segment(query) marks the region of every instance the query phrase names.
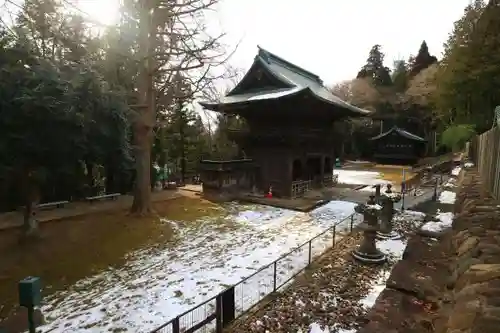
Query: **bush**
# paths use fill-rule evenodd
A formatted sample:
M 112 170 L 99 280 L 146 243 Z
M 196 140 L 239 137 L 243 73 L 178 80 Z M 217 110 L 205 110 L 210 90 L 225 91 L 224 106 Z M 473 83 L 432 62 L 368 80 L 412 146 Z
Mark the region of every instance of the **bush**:
M 453 151 L 458 151 L 464 148 L 467 141 L 469 141 L 475 133 L 475 129 L 474 125 L 468 124 L 461 124 L 457 125 L 453 125 L 447 128 L 442 134 L 441 141 L 441 145 L 445 146 Z

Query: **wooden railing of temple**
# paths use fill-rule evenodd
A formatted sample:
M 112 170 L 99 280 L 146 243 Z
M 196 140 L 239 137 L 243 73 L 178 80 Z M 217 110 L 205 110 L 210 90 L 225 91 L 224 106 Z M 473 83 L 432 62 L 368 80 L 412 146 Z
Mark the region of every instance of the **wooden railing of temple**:
M 300 197 L 303 197 L 305 193 L 311 190 L 312 186 L 312 181 L 310 180 L 306 180 L 308 181 L 296 181 L 292 182 L 291 189 L 291 195 L 292 199 Z

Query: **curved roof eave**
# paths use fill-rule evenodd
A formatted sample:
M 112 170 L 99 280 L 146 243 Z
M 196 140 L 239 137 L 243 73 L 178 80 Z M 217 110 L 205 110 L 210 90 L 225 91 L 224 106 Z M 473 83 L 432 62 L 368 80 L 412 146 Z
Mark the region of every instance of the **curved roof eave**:
M 372 113 L 372 111 L 362 109 L 343 101 L 339 102 L 332 101 L 322 97 L 315 93 L 312 89 L 308 88 L 311 93 L 317 98 L 322 101 L 335 106 L 346 109 L 352 112 L 356 113 L 360 116 L 366 116 Z
M 297 95 L 309 89 L 310 88 L 304 87 L 294 87 L 287 90 L 275 91 L 271 91 L 263 92 L 259 94 L 251 96 L 246 99 L 238 101 L 230 102 L 198 102 L 202 107 L 212 111 L 224 111 L 220 109 L 222 109 L 225 107 L 242 106 L 259 101 L 277 100 L 283 98 L 285 98 Z
M 370 141 L 375 140 L 381 139 L 381 138 L 385 137 L 391 133 L 395 131 L 402 136 L 410 139 L 411 140 L 422 142 L 427 142 L 427 140 L 417 135 L 400 128 L 396 126 L 393 126 L 392 128 L 387 131 L 380 134 L 371 138 L 369 138 Z

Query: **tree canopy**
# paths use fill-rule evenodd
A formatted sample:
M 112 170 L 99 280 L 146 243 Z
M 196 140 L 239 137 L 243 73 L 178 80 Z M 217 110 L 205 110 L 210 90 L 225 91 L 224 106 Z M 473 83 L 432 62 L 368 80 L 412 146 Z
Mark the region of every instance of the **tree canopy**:
M 150 81 L 149 89 L 154 97 L 151 129 L 152 139 L 146 143 L 152 151 L 151 157 L 144 160 L 148 166 L 167 166 L 170 173 L 181 172 L 187 174 L 196 172 L 198 159 L 213 153 L 211 133 L 205 125 L 205 120 L 190 106 L 198 96 L 221 76 L 210 70 L 225 61 L 226 51 L 219 41 L 220 36 L 206 35 L 203 20 L 188 22 L 194 13 L 201 14 L 215 5 L 215 0 L 207 4 L 201 0 L 191 1 L 188 9 L 183 2 L 159 4 L 146 13 L 139 0 L 123 0 L 119 25 L 107 27 L 96 24 L 64 0 L 25 0 L 21 5 L 12 4 L 14 22 L 0 24 L 0 131 L 5 134 L 0 141 L 0 177 L 3 181 L 0 193 L 3 211 L 13 209 L 20 205 L 48 201 L 76 199 L 105 192 L 130 193 L 138 173 L 134 165 L 138 155 L 134 140 L 141 135 L 136 122 L 142 115 L 142 105 L 145 79 Z M 155 15 L 156 34 L 148 34 L 147 39 L 153 43 L 147 54 L 143 52 L 142 23 Z M 145 75 L 143 55 L 150 58 L 150 72 Z M 157 177 L 153 173 L 147 183 L 154 184 Z

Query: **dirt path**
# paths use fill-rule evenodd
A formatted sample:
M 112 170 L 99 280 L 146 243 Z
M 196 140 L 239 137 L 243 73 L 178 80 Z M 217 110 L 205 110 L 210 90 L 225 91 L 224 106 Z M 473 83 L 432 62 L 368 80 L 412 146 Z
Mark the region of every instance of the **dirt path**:
M 72 202 L 63 207 L 50 210 L 42 210 L 38 212 L 37 218 L 39 222 L 55 221 L 67 218 L 82 216 L 95 213 L 113 211 L 125 209 L 132 205 L 133 197 L 129 195 L 123 195 L 117 199 L 93 203 L 81 202 Z M 15 211 L 11 212 L 0 214 L 0 231 L 18 227 L 22 225 L 23 215 L 23 211 Z M 185 191 L 179 190 L 166 190 L 159 192 L 152 192 L 152 202 L 159 202 L 176 198 L 183 196 Z

